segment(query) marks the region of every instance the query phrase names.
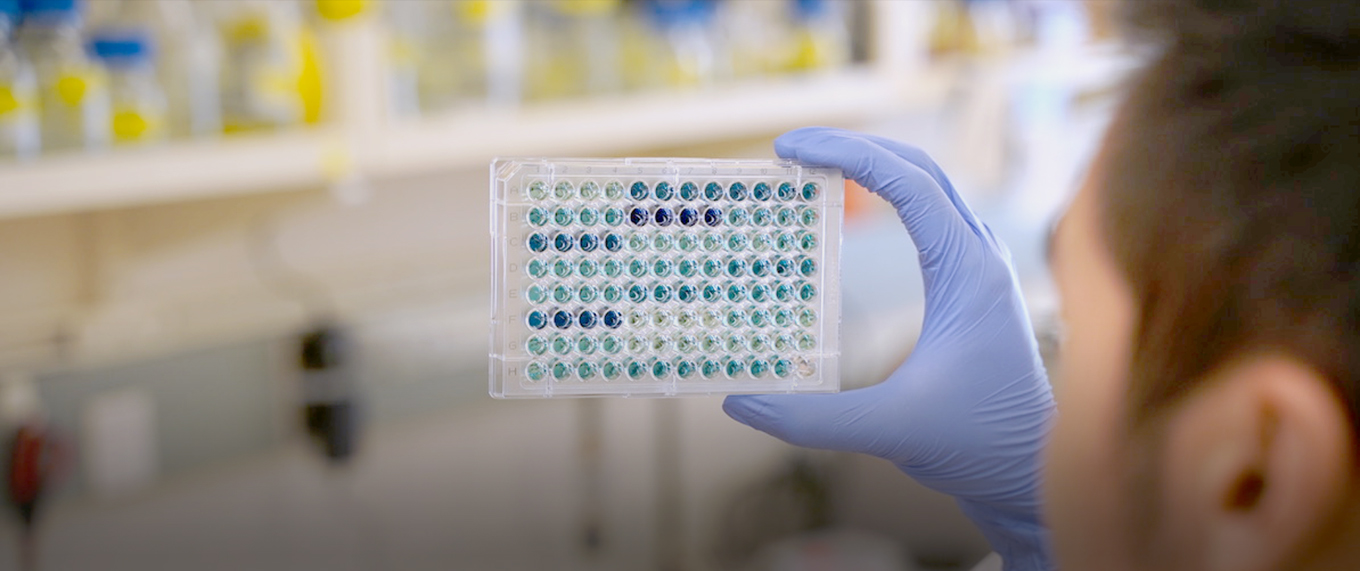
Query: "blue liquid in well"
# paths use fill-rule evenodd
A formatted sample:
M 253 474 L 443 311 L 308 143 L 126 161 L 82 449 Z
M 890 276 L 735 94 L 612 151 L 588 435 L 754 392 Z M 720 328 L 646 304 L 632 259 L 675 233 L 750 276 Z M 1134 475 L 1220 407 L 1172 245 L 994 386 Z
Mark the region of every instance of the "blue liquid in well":
M 758 182 L 752 186 L 751 193 L 753 199 L 760 201 L 767 201 L 771 199 L 773 195 L 773 192 L 769 184 L 765 182 Z
M 638 181 L 631 184 L 629 192 L 631 199 L 639 201 L 648 199 L 649 191 L 648 184 Z
M 685 207 L 679 211 L 678 218 L 681 225 L 688 227 L 694 226 L 699 220 L 699 213 L 696 209 L 689 207 Z
M 546 251 L 548 245 L 548 241 L 547 237 L 540 233 L 533 233 L 527 238 L 526 242 L 527 246 L 530 251 L 538 253 Z
M 705 185 L 704 190 L 704 196 L 706 200 L 715 201 L 722 199 L 723 195 L 723 190 L 721 185 L 716 182 L 710 182 Z
M 745 184 L 740 182 L 733 182 L 728 189 L 728 199 L 735 201 L 741 201 L 746 199 L 748 195 L 748 190 Z
M 819 186 L 815 183 L 809 182 L 804 184 L 801 191 L 801 196 L 802 200 L 810 202 L 816 200 L 820 192 Z
M 646 301 L 648 297 L 648 293 L 646 288 L 640 285 L 634 284 L 628 288 L 628 297 L 631 302 L 636 303 L 641 303 Z
M 646 225 L 650 216 L 650 214 L 646 208 L 640 207 L 633 207 L 629 212 L 629 220 L 632 225 L 641 227 Z
M 559 233 L 554 236 L 553 240 L 554 248 L 560 252 L 568 252 L 575 246 L 575 238 L 569 234 L 563 233 Z
M 654 191 L 655 198 L 660 201 L 668 201 L 672 199 L 674 195 L 674 191 L 672 186 L 669 182 L 661 181 L 656 184 Z
M 591 252 L 595 251 L 599 244 L 599 238 L 592 234 L 582 234 L 578 240 L 581 250 L 585 252 Z
M 723 212 L 720 208 L 714 207 L 709 207 L 704 212 L 704 220 L 705 224 L 711 227 L 713 226 L 717 226 L 723 222 Z
M 654 220 L 657 225 L 663 227 L 669 226 L 672 222 L 674 217 L 673 212 L 668 208 L 662 207 L 658 207 L 654 214 Z
M 556 225 L 565 227 L 571 225 L 574 221 L 576 213 L 573 209 L 566 207 L 560 207 L 555 210 L 553 218 Z
M 694 182 L 683 182 L 679 191 L 680 198 L 685 201 L 692 201 L 697 199 L 699 194 L 699 188 Z

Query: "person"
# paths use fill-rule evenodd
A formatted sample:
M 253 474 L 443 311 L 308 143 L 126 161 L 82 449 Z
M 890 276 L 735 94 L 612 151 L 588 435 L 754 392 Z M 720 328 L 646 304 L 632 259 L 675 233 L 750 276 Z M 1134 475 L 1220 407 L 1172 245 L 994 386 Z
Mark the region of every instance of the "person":
M 881 384 L 837 394 L 731 396 L 723 407 L 734 419 L 793 444 L 882 456 L 927 486 L 951 495 L 982 531 L 1009 570 L 1308 570 L 1360 568 L 1360 155 L 1360 4 L 1315 0 L 1141 2 L 1139 28 L 1155 50 L 1149 64 L 1134 77 L 1081 187 L 1051 237 L 1049 264 L 1061 297 L 1064 328 L 1055 404 L 1006 248 L 966 206 L 944 173 L 920 150 L 892 140 L 820 127 L 783 134 L 775 143 L 779 156 L 836 168 L 893 204 L 918 250 L 925 286 L 925 313 L 918 343 L 900 367 Z

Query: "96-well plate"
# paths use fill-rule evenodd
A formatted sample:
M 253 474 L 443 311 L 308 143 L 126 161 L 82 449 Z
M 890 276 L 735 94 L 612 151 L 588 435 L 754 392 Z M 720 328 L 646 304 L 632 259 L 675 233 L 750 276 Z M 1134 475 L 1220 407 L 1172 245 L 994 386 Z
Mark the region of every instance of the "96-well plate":
M 834 392 L 839 390 L 840 244 L 843 213 L 843 177 L 838 169 L 810 167 L 787 161 L 649 158 L 632 159 L 502 159 L 491 163 L 492 303 L 490 394 L 495 397 L 623 396 L 734 393 Z

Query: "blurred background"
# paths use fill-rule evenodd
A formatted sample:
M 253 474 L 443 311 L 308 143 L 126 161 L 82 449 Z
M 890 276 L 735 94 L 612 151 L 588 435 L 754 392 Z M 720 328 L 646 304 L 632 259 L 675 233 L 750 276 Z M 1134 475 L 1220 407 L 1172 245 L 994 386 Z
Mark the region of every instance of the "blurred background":
M 772 157 L 771 138 L 788 129 L 817 124 L 848 127 L 909 141 L 935 155 L 972 206 L 1011 247 L 1042 343 L 1049 345 L 1054 300 L 1040 252 L 1050 220 L 1076 185 L 1136 54 L 1115 38 L 1111 1 L 1047 0 L 0 0 L 0 467 L 6 472 L 0 523 L 0 569 L 655 569 L 659 570 L 968 569 L 989 550 L 949 498 L 929 492 L 875 458 L 794 449 L 725 418 L 718 398 L 494 401 L 487 396 L 488 161 L 495 156 L 645 156 Z M 892 212 L 862 190 L 851 188 L 844 245 L 844 387 L 879 382 L 909 352 L 920 324 L 922 295 L 914 249 Z

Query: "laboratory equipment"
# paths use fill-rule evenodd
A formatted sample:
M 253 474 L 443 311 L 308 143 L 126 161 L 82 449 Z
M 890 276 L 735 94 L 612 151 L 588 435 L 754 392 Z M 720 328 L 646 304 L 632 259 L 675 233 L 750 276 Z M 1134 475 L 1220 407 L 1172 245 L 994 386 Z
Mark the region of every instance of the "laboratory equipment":
M 712 0 L 645 0 L 632 4 L 633 22 L 623 27 L 624 76 L 626 87 L 646 89 L 707 86 L 731 74 L 730 65 L 725 60 L 721 43 L 714 25 L 718 4 Z
M 302 415 L 307 433 L 320 452 L 334 465 L 344 464 L 357 453 L 363 421 L 359 384 L 355 376 L 353 353 L 346 330 L 331 324 L 320 324 L 302 334 L 299 345 L 299 363 L 302 373 Z
M 787 25 L 789 6 L 784 2 L 724 2 L 718 6 L 718 25 L 722 33 L 727 58 L 734 79 L 746 79 L 763 76 L 783 71 L 788 47 L 791 43 L 791 27 Z
M 100 27 L 145 30 L 156 47 L 154 57 L 157 78 L 167 103 L 167 130 L 173 138 L 216 135 L 222 132 L 222 115 L 219 91 L 222 51 L 218 36 L 209 28 L 203 3 L 189 0 L 101 0 L 99 5 L 112 12 L 107 22 L 101 22 Z
M 493 285 L 490 393 L 497 398 L 620 395 L 824 392 L 839 391 L 840 247 L 844 181 L 838 169 L 808 167 L 788 160 L 636 159 L 505 159 L 491 163 Z
M 0 158 L 28 158 L 37 154 L 40 146 L 36 88 L 36 82 L 31 65 L 12 40 L 21 16 L 18 0 L 0 0 Z
M 520 3 L 488 0 L 445 1 L 437 2 L 387 2 L 383 6 L 391 32 L 387 53 L 391 72 L 389 79 L 389 108 L 399 115 L 438 111 L 468 103 L 515 104 L 521 99 L 522 65 L 522 7 Z
M 75 0 L 28 0 L 21 4 L 24 8 L 18 43 L 33 64 L 37 80 L 41 144 L 43 152 L 76 149 L 97 149 L 108 145 L 110 116 L 107 80 L 104 70 L 87 56 L 82 35 L 82 3 Z
M 107 69 L 109 81 L 109 94 L 112 111 L 110 131 L 115 144 L 148 144 L 165 140 L 167 135 L 168 109 L 166 98 L 157 77 L 154 55 L 156 48 L 148 31 L 134 28 L 122 29 L 104 29 L 93 34 L 90 43 L 94 53 Z
M 794 39 L 793 48 L 788 66 L 791 71 L 807 71 L 842 67 L 850 63 L 850 49 L 849 30 L 843 11 L 846 4 L 827 0 L 794 0 L 792 10 Z
M 556 0 L 529 5 L 528 13 L 527 56 L 527 89 L 532 98 L 550 99 L 596 95 L 617 91 L 622 86 L 619 20 L 622 3 L 618 0 Z
M 230 132 L 276 129 L 301 123 L 306 119 L 308 98 L 319 96 L 308 92 L 304 79 L 309 63 L 309 44 L 296 3 L 261 0 L 239 0 L 235 2 L 214 4 L 223 46 L 222 93 L 222 118 L 224 130 Z

